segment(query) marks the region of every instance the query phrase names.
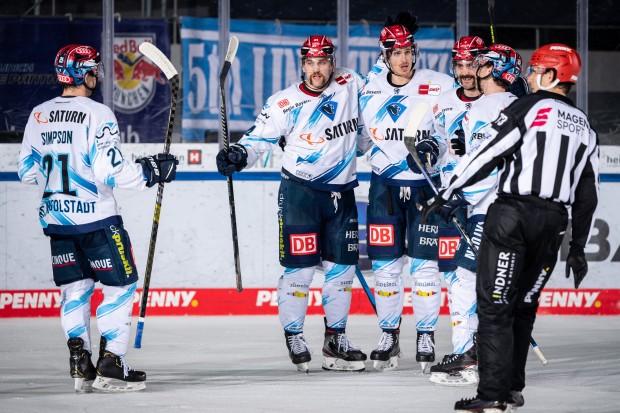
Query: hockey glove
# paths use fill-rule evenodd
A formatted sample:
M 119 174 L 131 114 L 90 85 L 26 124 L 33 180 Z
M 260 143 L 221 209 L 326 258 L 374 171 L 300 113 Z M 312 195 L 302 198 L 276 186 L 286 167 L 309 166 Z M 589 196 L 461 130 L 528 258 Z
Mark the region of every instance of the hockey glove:
M 171 154 L 160 153 L 155 155 L 136 159 L 136 162 L 142 165 L 144 177 L 146 178 L 146 184 L 149 188 L 159 183 L 167 183 L 173 181 L 176 177 L 176 167 L 178 164 L 177 158 Z
M 460 192 L 455 192 L 449 201 L 446 201 L 439 196 L 435 197 L 429 205 L 423 209 L 422 216 L 423 223 L 427 223 L 429 217 L 431 213 L 434 213 L 440 217 L 445 223 L 449 223 L 456 212 L 460 208 L 470 204 L 465 200 Z
M 455 155 L 459 156 L 463 156 L 466 152 L 464 132 L 462 129 L 457 129 L 455 132 L 456 137 L 451 139 L 450 144 L 452 150 Z
M 571 243 L 567 259 L 566 266 L 566 278 L 570 278 L 570 273 L 572 268 L 574 277 L 574 281 L 575 289 L 577 289 L 586 275 L 588 271 L 588 265 L 585 256 L 584 250 L 581 246 Z
M 228 153 L 224 148 L 216 155 L 216 164 L 219 173 L 225 176 L 231 176 L 234 172 L 238 172 L 247 166 L 247 159 L 248 157 L 246 149 L 241 145 L 235 144 L 230 146 Z
M 439 154 L 439 145 L 435 138 L 430 137 L 426 137 L 419 140 L 415 147 L 419 158 L 422 163 L 428 165 L 428 161 L 430 160 L 430 164 L 429 166 L 433 167 L 437 162 Z M 408 165 L 412 171 L 419 174 L 422 173 L 420 169 L 414 161 L 412 157 L 408 155 L 407 160 Z
M 528 83 L 526 79 L 522 76 L 518 76 L 508 89 L 508 91 L 512 93 L 519 98 L 526 95 L 530 93 L 530 88 Z

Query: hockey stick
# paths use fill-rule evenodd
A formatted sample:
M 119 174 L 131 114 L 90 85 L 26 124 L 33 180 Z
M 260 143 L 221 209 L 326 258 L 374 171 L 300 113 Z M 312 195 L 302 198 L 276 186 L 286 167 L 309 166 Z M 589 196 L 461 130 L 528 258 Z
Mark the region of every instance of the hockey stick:
M 168 154 L 170 149 L 179 85 L 179 79 L 178 72 L 168 58 L 155 46 L 152 43 L 144 42 L 139 45 L 139 49 L 141 53 L 152 61 L 165 75 L 169 82 L 171 90 L 171 97 L 167 129 L 165 140 L 164 153 Z M 141 303 L 134 346 L 136 348 L 141 348 L 141 344 L 148 298 L 150 281 L 154 258 L 155 249 L 164 188 L 164 183 L 159 183 L 155 207 L 150 241 L 142 294 Z
M 228 124 L 227 119 L 224 88 L 227 75 L 237 52 L 239 43 L 236 36 L 231 36 L 224 63 L 219 78 L 220 102 L 220 112 L 224 149 L 228 154 L 229 148 Z M 234 259 L 236 278 L 236 286 L 238 293 L 243 290 L 242 285 L 239 252 L 237 229 L 235 206 L 232 176 L 227 176 L 227 180 L 229 201 L 232 235 Z
M 415 146 L 415 139 L 421 122 L 429 108 L 429 105 L 425 103 L 419 103 L 412 109 L 412 113 L 404 132 L 404 142 L 407 149 L 416 164 L 429 184 L 436 196 L 440 194 L 439 193 L 435 185 L 418 156 Z M 476 252 L 474 244 L 459 219 L 455 216 L 453 216 L 452 221 L 461 235 L 465 240 L 471 249 Z
M 488 11 L 490 22 L 490 28 L 491 40 L 492 44 L 496 43 L 495 38 L 496 40 L 495 33 L 495 28 L 493 20 L 495 3 L 495 0 L 488 0 Z
M 373 294 L 368 285 L 363 275 L 357 266 L 355 268 L 355 272 L 358 279 L 361 285 L 375 312 L 376 314 L 377 312 L 375 300 Z
M 404 133 L 404 140 L 405 146 L 436 196 L 440 195 L 437 188 L 419 158 L 415 146 L 415 138 L 421 122 L 429 107 L 427 103 L 420 103 L 414 107 Z M 451 220 L 476 256 L 478 252 L 476 247 L 458 218 L 454 215 Z M 543 365 L 548 364 L 547 360 L 533 338 L 530 336 L 530 344 L 533 350 L 540 360 Z

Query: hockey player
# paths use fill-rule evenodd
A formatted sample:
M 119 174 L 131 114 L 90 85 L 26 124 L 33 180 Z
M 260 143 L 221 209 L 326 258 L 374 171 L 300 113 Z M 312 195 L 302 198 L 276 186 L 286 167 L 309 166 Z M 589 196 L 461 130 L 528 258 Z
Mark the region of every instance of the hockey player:
M 488 210 L 478 258 L 476 289 L 478 302 L 478 346 L 480 379 L 476 398 L 461 400 L 455 404 L 455 410 L 461 412 L 498 412 L 524 404 L 525 366 L 540 294 L 553 270 L 568 223 L 568 207 L 572 215 L 572 238 L 566 266 L 566 277 L 573 271 L 576 289 L 588 272 L 584 251 L 593 222 L 593 215 L 598 202 L 598 146 L 596 133 L 591 129 L 586 115 L 565 96 L 577 81 L 582 66 L 579 56 L 573 48 L 562 44 L 549 44 L 537 49 L 531 57 L 527 80 L 534 93 L 520 98 L 501 112 L 497 118 L 484 132 L 491 135 L 476 152 L 466 155 L 454 171 L 450 184 L 432 204 L 431 209 L 440 209 L 455 192 L 484 178 L 497 167 L 501 167 L 497 189 L 498 196 Z
M 302 81 L 270 97 L 254 124 L 237 144 L 231 145 L 229 152 L 221 151 L 217 156 L 217 166 L 220 173 L 227 175 L 253 165 L 262 154 L 276 147 L 282 135 L 285 140 L 281 183 L 278 197 L 279 261 L 285 268 L 278 284 L 278 310 L 291 360 L 300 371 L 307 371 L 311 352 L 303 333 L 309 290 L 317 264 L 321 264 L 326 274 L 322 292 L 326 329 L 323 350 L 323 368 L 329 370 L 360 371 L 365 369 L 366 355 L 350 341 L 345 332 L 351 299 L 351 289 L 358 259 L 358 219 L 353 188 L 358 185 L 356 177 L 356 158 L 358 119 L 358 93 L 365 83 L 362 77 L 350 69 L 335 69 L 334 45 L 327 36 L 312 35 L 305 40 L 301 48 Z
M 62 294 L 61 321 L 70 353 L 70 374 L 75 380 L 75 390 L 87 390 L 91 386 L 102 391 L 132 391 L 145 389 L 146 373 L 129 368 L 125 360 L 129 339 L 131 315 L 138 276 L 129 237 L 124 227 L 113 193 L 114 187 L 141 190 L 162 182 L 175 180 L 177 159 L 172 155 L 160 154 L 139 159 L 134 163 L 124 159 L 120 149 L 120 138 L 117 120 L 109 107 L 89 99 L 103 75 L 99 54 L 92 46 L 71 44 L 60 49 L 54 63 L 58 81 L 63 85 L 62 95 L 36 106 L 29 117 L 19 155 L 18 174 L 22 182 L 38 186 L 41 202 L 38 209 L 38 216 L 44 232 L 50 239 L 53 277 Z M 102 337 L 96 369 L 91 360 L 90 301 L 96 280 L 103 284 L 104 299 L 97 309 L 97 324 Z
M 440 283 L 436 258 L 437 254 L 436 225 L 422 225 L 416 204 L 432 197 L 433 192 L 419 170 L 411 170 L 413 163 L 403 141 L 403 133 L 413 107 L 420 101 L 433 106 L 440 93 L 453 88 L 453 81 L 449 76 L 431 70 L 415 69 L 418 47 L 409 28 L 399 23 L 383 27 L 380 36 L 380 46 L 383 59 L 388 69 L 380 73 L 367 84 L 360 96 L 363 128 L 360 146 L 363 151 L 371 149 L 370 159 L 372 170 L 367 217 L 368 232 L 367 248 L 375 277 L 375 296 L 379 325 L 383 332 L 377 348 L 370 354 L 377 370 L 395 369 L 400 352 L 399 329 L 404 299 L 404 283 L 401 275 L 407 254 L 411 257 L 410 273 L 413 277 L 413 301 L 417 330 L 417 348 L 416 359 L 425 368 L 427 364 L 434 361 L 434 332 L 438 316 L 428 316 L 439 307 Z M 418 138 L 418 148 L 425 160 L 427 155 L 434 168 L 441 154 L 439 142 L 432 136 L 434 131 L 432 117 L 429 111 L 421 122 Z
M 430 381 L 437 384 L 456 386 L 474 384 L 478 382 L 476 370 L 477 356 L 474 344 L 474 335 L 478 325 L 476 310 L 475 272 L 477 263 L 476 254 L 466 242 L 461 241 L 454 257 L 455 271 L 449 273 L 447 278 L 450 311 L 453 330 L 453 353 L 444 357 L 442 361 L 431 368 Z M 522 69 L 522 58 L 513 48 L 502 44 L 495 44 L 477 54 L 473 63 L 478 89 L 484 95 L 472 104 L 462 121 L 464 141 L 464 152 L 475 152 L 485 139 L 484 128 L 498 117 L 500 111 L 515 100 L 516 96 L 507 91 L 510 86 L 520 74 Z M 446 225 L 450 223 L 451 217 L 461 208 L 469 206 L 469 213 L 467 219 L 467 231 L 477 250 L 480 243 L 487 207 L 496 199 L 497 168 L 485 178 L 473 185 L 465 188 L 454 194 L 449 202 L 443 208 L 436 210 Z

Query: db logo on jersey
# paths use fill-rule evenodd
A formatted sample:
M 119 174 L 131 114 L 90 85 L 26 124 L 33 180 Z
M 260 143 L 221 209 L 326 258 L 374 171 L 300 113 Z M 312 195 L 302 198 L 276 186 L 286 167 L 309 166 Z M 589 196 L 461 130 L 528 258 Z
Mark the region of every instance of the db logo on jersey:
M 291 255 L 309 255 L 314 254 L 318 252 L 317 233 L 312 233 L 308 234 L 290 234 L 290 247 Z
M 368 227 L 368 241 L 370 245 L 381 246 L 394 246 L 394 225 L 378 225 L 370 224 Z
M 420 84 L 418 93 L 422 95 L 422 94 L 427 95 L 432 95 L 436 96 L 440 94 L 441 90 L 440 86 L 435 84 L 431 84 L 429 85 L 421 85 Z
M 442 259 L 449 259 L 454 258 L 457 249 L 460 241 L 460 237 L 439 237 L 439 246 L 438 257 Z

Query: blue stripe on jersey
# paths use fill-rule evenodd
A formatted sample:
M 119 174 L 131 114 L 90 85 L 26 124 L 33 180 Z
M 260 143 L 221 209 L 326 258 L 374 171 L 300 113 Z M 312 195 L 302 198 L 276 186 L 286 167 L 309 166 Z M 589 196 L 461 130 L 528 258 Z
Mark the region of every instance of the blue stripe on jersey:
M 332 281 L 336 278 L 337 278 L 343 275 L 347 272 L 350 267 L 350 265 L 339 264 L 335 264 L 325 275 L 325 282 Z
M 450 136 L 454 135 L 457 129 L 462 129 L 462 121 L 465 116 L 468 112 L 461 112 L 460 114 L 455 117 L 451 125 L 450 124 L 447 131 L 447 135 Z
M 90 298 L 93 293 L 94 289 L 94 284 L 86 291 L 85 291 L 83 295 L 74 300 L 69 301 L 64 305 L 63 309 L 63 313 L 66 315 L 90 303 Z
M 315 124 L 319 121 L 322 115 L 327 115 L 326 111 L 322 110 L 324 105 L 328 103 L 335 94 L 336 93 L 331 94 L 323 97 L 318 103 L 308 121 L 308 127 L 309 129 L 313 128 Z M 333 115 L 336 113 L 334 112 L 330 118 L 333 120 Z
M 69 167 L 68 174 L 71 182 L 84 189 L 88 192 L 94 195 L 98 195 L 97 187 L 95 183 L 89 181 L 82 177 L 73 170 L 73 168 Z
M 472 129 L 472 133 L 476 133 L 477 132 L 489 123 L 482 121 L 477 121 Z
M 48 211 L 48 214 L 53 218 L 61 225 L 77 225 L 73 221 L 68 218 L 65 214 L 59 211 Z
M 354 148 L 345 155 L 344 159 L 342 159 L 333 167 L 326 171 L 322 174 L 311 180 L 312 182 L 319 183 L 325 183 L 329 182 L 340 175 L 347 167 L 355 158 L 356 148 Z
M 32 155 L 30 155 L 23 159 L 22 159 L 18 166 L 18 175 L 20 179 L 21 180 L 26 173 L 31 169 L 33 168 L 34 164 L 34 160 Z
M 364 111 L 366 106 L 370 100 L 373 96 L 374 95 L 364 95 L 359 98 L 360 112 L 362 112 Z
M 270 144 L 277 144 L 279 140 L 279 138 L 270 138 L 256 137 L 252 137 L 245 135 L 243 140 L 249 141 L 266 142 Z M 249 148 L 251 146 L 249 145 L 242 145 Z
M 297 165 L 301 163 L 306 163 L 313 164 L 317 162 L 320 158 L 322 156 L 324 148 L 326 147 L 322 147 L 321 150 L 310 154 L 304 158 L 300 157 L 297 158 L 296 163 Z
M 81 159 L 84 165 L 90 168 L 92 166 L 89 155 L 87 154 L 81 154 Z

